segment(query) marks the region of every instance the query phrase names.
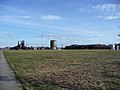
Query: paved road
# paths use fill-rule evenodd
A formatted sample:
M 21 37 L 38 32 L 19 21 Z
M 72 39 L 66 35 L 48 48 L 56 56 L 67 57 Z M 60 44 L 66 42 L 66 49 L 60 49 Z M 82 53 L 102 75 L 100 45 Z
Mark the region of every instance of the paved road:
M 1 50 L 0 51 L 0 90 L 23 90 L 22 87 L 22 85 L 18 82 L 20 81 L 16 80 L 14 72 L 10 69 L 8 64 Z

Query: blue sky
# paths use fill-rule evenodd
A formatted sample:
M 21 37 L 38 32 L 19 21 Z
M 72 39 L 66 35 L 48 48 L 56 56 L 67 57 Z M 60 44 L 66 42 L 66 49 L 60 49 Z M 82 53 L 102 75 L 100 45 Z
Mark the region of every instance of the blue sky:
M 120 38 L 116 35 L 119 33 L 120 29 L 118 28 L 120 25 L 120 1 L 118 0 L 0 0 L 0 47 L 13 46 L 17 45 L 17 41 L 25 40 L 25 43 L 29 46 L 49 46 L 49 42 L 52 38 L 57 40 L 58 47 L 59 46 L 63 45 L 64 46 L 74 44 L 99 44 L 97 43 L 104 44 L 109 44 L 120 43 Z

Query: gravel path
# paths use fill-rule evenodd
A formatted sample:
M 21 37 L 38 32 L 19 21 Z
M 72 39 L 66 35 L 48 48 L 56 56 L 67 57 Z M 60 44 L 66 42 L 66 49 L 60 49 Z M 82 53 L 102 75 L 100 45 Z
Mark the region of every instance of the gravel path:
M 22 86 L 18 80 L 16 80 L 15 75 L 13 71 L 13 70 L 10 69 L 8 64 L 4 56 L 2 51 L 0 49 L 0 90 L 23 90 L 22 87 Z

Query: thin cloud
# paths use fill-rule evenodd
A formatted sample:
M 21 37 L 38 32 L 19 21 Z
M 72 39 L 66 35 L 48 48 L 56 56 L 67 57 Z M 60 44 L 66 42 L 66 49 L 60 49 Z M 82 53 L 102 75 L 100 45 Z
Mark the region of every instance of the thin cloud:
M 115 4 L 112 3 L 108 4 L 99 4 L 96 6 L 92 6 L 92 9 L 102 12 L 103 12 L 106 13 L 104 12 L 108 13 L 112 13 L 116 14 L 116 13 L 120 12 L 120 4 Z
M 65 28 L 59 27 L 56 26 L 56 27 L 53 25 L 46 24 L 38 23 L 34 21 L 32 21 L 24 20 L 24 21 L 20 19 L 10 18 L 12 17 L 9 17 L 5 18 L 0 18 L 0 21 L 3 21 L 9 23 L 13 23 L 17 25 L 23 25 L 23 27 L 29 27 L 27 26 L 34 27 L 38 27 L 42 28 L 40 27 L 49 28 L 56 29 L 67 30 Z
M 38 35 L 31 36 L 34 38 L 38 38 L 38 39 L 42 38 L 46 39 L 44 38 L 59 38 L 65 36 L 62 34 L 42 34 Z
M 105 20 L 109 20 L 120 19 L 120 15 L 116 15 L 118 16 L 109 16 L 104 18 Z
M 97 16 L 97 18 L 100 18 L 104 20 L 113 20 L 120 19 L 120 12 L 118 15 L 114 15 L 104 16 Z
M 101 38 L 102 36 L 102 34 L 97 32 L 88 32 L 90 33 L 86 33 L 85 36 L 91 38 Z
M 32 17 L 30 16 L 14 16 L 2 15 L 4 16 L 0 16 L 1 19 L 32 19 Z
M 46 16 L 41 16 L 40 19 L 47 20 L 59 20 L 63 18 L 61 16 L 53 15 L 44 15 Z
M 27 22 L 23 21 L 21 19 L 18 19 L 18 17 L 17 16 L 14 17 L 14 16 L 8 16 L 6 17 L 6 16 L 0 16 L 0 21 L 9 22 L 10 23 L 20 24 L 20 25 L 39 26 L 39 24 L 38 23 L 30 22 L 27 21 Z M 16 17 L 17 17 L 17 18 Z M 20 18 L 20 17 L 19 18 Z
M 13 32 L 0 32 L 1 34 L 0 35 L 0 39 L 13 38 L 17 37 L 15 36 L 17 35 Z
M 95 6 L 92 6 L 92 10 L 94 10 L 100 12 L 100 15 L 102 12 L 102 15 L 97 17 L 105 20 L 111 20 L 120 19 L 120 4 L 115 4 L 111 3 L 107 4 L 106 3 L 104 4 L 99 4 Z
M 0 19 L 9 19 L 16 18 L 14 16 L 2 15 L 1 17 L 0 15 Z
M 0 5 L 0 8 L 3 10 L 8 10 L 12 12 L 19 13 L 25 13 L 27 12 L 21 9 L 9 6 L 4 5 Z
M 91 38 L 89 39 L 82 40 L 88 42 L 88 44 L 101 44 L 105 41 L 98 39 Z
M 4 32 L 4 34 L 9 35 L 15 35 L 15 33 L 13 32 Z
M 80 8 L 79 11 L 85 11 L 87 9 L 83 8 Z
M 27 19 L 31 19 L 33 17 L 29 16 L 16 16 L 16 18 Z

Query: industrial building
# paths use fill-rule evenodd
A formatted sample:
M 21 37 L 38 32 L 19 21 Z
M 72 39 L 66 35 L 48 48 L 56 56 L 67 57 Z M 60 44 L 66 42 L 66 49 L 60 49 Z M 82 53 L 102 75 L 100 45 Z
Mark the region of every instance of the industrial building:
M 112 47 L 113 50 L 120 50 L 120 44 L 113 44 Z
M 23 39 L 20 44 L 18 40 L 18 45 L 10 48 L 11 49 L 19 50 L 20 49 L 24 49 L 25 50 L 26 49 L 25 42 Z
M 55 40 L 50 40 L 50 48 L 54 50 L 57 49 L 57 41 Z
M 108 45 L 102 44 L 98 44 L 84 45 L 78 45 L 76 44 L 68 46 L 65 46 L 65 48 L 61 48 L 63 49 L 103 49 L 116 50 L 120 50 L 120 43 L 118 44 L 112 44 Z M 48 50 L 53 49 L 51 50 L 56 50 L 57 49 L 59 50 L 62 49 L 57 47 L 57 40 L 50 40 L 50 44 L 49 42 L 50 46 L 51 47 L 46 47 L 42 46 L 40 47 L 41 46 L 37 47 L 30 46 L 32 47 L 27 47 L 25 46 L 25 42 L 23 39 L 19 44 L 19 40 L 18 43 L 18 45 L 10 48 L 12 51 L 12 49 L 19 50 L 44 50 L 44 49 Z

